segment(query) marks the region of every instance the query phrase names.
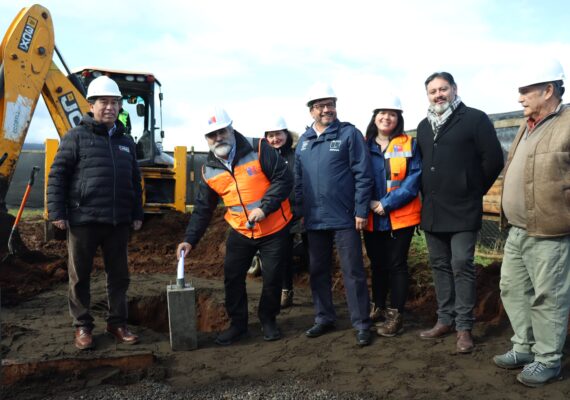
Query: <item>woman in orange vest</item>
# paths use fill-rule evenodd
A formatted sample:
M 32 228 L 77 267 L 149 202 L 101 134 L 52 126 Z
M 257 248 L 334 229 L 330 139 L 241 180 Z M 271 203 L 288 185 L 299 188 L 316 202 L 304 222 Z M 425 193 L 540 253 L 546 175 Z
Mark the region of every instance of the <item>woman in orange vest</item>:
M 372 280 L 372 296 L 371 319 L 377 321 L 384 317 L 385 321 L 377 325 L 377 335 L 391 337 L 403 331 L 403 314 L 408 292 L 408 267 L 407 262 L 408 252 L 415 228 L 419 224 L 421 207 L 419 192 L 421 169 L 421 160 L 415 139 L 404 133 L 404 123 L 401 104 L 398 96 L 390 96 L 380 102 L 380 108 L 375 109 L 366 131 L 366 138 L 375 179 L 367 228 L 364 232 L 365 247 L 371 264 Z M 390 306 L 385 305 L 390 292 Z

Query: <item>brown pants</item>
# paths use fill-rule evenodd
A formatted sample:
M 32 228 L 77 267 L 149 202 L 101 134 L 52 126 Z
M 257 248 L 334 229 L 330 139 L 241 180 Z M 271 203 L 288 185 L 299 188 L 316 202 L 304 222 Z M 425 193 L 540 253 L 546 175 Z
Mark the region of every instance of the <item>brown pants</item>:
M 104 224 L 88 224 L 90 225 L 72 226 L 68 228 L 67 242 L 69 258 L 68 263 L 69 287 L 69 306 L 70 314 L 73 318 L 73 326 L 78 327 L 84 326 L 93 329 L 93 318 L 90 313 L 90 278 L 94 257 L 98 248 L 101 247 L 107 279 L 108 313 L 106 320 L 108 325 L 115 326 L 121 326 L 127 323 L 128 308 L 126 295 L 130 281 L 128 269 L 127 248 L 129 236 L 129 224 L 124 224 L 116 226 Z

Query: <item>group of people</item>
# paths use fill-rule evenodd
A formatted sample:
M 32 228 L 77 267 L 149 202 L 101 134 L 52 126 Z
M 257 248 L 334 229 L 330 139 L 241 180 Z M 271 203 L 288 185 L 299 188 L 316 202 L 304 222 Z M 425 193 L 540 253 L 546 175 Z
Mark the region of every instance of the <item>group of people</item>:
M 230 116 L 218 107 L 204 119 L 203 133 L 210 149 L 184 240 L 177 247 L 177 257 L 186 256 L 198 245 L 221 198 L 226 209 L 225 218 L 231 228 L 226 243 L 224 266 L 225 305 L 231 325 L 214 339 L 218 345 L 229 345 L 248 335 L 246 274 L 257 251 L 263 260 L 263 285 L 258 309 L 264 340 L 273 341 L 283 337 L 276 319 L 283 304 L 292 304 L 292 229 L 306 231 L 309 259 L 310 282 L 315 312 L 314 324 L 304 334 L 309 338 L 319 337 L 337 328 L 331 281 L 334 245 L 338 251 L 352 327 L 358 347 L 370 345 L 373 331 L 386 338 L 402 333 L 408 286 L 407 254 L 416 228 L 424 230 L 437 298 L 437 324 L 419 335 L 423 340 L 437 339 L 456 331 L 456 350 L 460 353 L 472 353 L 476 278 L 474 263 L 475 246 L 482 219 L 482 199 L 504 167 L 503 153 L 492 123 L 485 113 L 462 103 L 453 75 L 439 71 L 426 78 L 425 87 L 429 104 L 426 118 L 420 122 L 415 139 L 404 132 L 403 108 L 397 95 L 380 97 L 364 136 L 354 125 L 337 119 L 337 96 L 329 85 L 317 84 L 310 89 L 306 105 L 313 120 L 293 150 L 291 135 L 282 119 L 268 127 L 263 138 L 248 138 L 235 130 Z M 561 377 L 561 360 L 570 309 L 570 109 L 562 105 L 564 72 L 558 61 L 544 62 L 519 86 L 519 99 L 526 117 L 510 149 L 503 180 L 502 223 L 510 228 L 501 273 L 500 294 L 514 331 L 511 350 L 492 359 L 498 367 L 512 369 L 523 368 L 516 378 L 525 385 L 538 386 Z M 117 120 L 120 93 L 114 88 L 87 93 L 92 112 L 63 138 L 49 177 L 48 202 L 50 217 L 59 228 L 68 229 L 70 310 L 76 328 L 75 344 L 79 349 L 92 348 L 93 319 L 89 312 L 89 274 L 95 249 L 102 246 L 108 279 L 109 311 L 107 331 L 124 343 L 135 343 L 139 339 L 127 329 L 126 292 L 128 285 L 126 247 L 130 223 L 136 230 L 141 225 L 140 180 L 132 142 L 126 142 Z M 363 258 L 361 236 L 370 262 L 372 281 L 370 298 Z

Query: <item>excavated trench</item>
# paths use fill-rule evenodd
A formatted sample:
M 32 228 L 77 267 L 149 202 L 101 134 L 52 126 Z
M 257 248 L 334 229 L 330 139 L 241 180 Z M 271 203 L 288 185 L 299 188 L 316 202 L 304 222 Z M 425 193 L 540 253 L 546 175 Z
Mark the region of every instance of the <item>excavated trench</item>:
M 169 332 L 169 327 L 168 314 L 164 311 L 168 309 L 166 291 L 157 295 L 145 296 L 137 296 L 129 300 L 129 322 L 134 325 L 142 326 L 153 330 L 157 332 L 165 333 Z M 229 321 L 223 304 L 213 294 L 209 289 L 197 290 L 196 299 L 196 324 L 198 332 L 202 332 L 207 333 L 219 331 L 225 328 Z

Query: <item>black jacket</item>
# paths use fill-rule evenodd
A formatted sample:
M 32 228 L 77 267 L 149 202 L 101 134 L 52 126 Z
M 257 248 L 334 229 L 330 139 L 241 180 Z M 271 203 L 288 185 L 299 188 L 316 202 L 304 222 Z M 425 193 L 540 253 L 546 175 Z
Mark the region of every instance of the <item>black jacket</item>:
M 261 140 L 260 159 L 262 171 L 271 183 L 261 200 L 261 208 L 266 216 L 280 209 L 282 203 L 289 195 L 293 186 L 293 177 L 282 157 L 263 139 L 253 139 L 253 147 L 245 137 L 235 130 L 236 152 L 232 165 L 236 164 L 238 160 L 252 151 L 257 151 L 259 142 Z M 201 178 L 192 214 L 185 235 L 184 241 L 195 247 L 203 235 L 207 228 L 220 199 L 217 193 L 212 189 Z M 205 164 L 214 168 L 226 168 L 210 150 Z
M 435 142 L 432 128 L 427 118 L 421 121 L 417 130 L 417 138 L 423 161 L 422 172 L 422 209 L 421 228 L 426 231 L 439 232 L 451 232 L 472 231 L 480 229 L 482 216 L 482 199 L 501 171 L 504 165 L 502 150 L 492 123 L 486 114 L 479 110 L 468 107 L 461 103 L 442 127 Z
M 68 220 L 70 225 L 81 225 L 93 223 L 100 223 L 117 225 L 143 219 L 141 179 L 137 162 L 134 142 L 124 134 L 124 126 L 117 122 L 114 134 L 109 138 L 107 126 L 95 123 L 91 112 L 84 115 L 79 125 L 68 132 L 62 139 L 49 174 L 47 199 L 49 220 Z

